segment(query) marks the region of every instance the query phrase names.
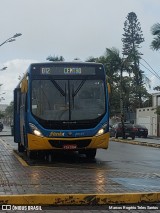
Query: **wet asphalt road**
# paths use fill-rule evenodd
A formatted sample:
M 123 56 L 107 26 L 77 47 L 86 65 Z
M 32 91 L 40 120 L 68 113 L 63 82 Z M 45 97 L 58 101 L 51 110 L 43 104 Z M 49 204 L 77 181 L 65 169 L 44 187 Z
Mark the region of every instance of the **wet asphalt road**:
M 160 149 L 151 147 L 136 145 L 120 143 L 112 142 L 111 140 L 109 147 L 107 151 L 103 150 L 99 150 L 97 153 L 97 157 L 95 158 L 99 161 L 102 161 L 106 163 L 106 166 L 110 166 L 114 169 L 131 170 L 129 171 L 139 172 L 139 171 L 147 173 L 154 172 L 158 172 L 160 176 Z

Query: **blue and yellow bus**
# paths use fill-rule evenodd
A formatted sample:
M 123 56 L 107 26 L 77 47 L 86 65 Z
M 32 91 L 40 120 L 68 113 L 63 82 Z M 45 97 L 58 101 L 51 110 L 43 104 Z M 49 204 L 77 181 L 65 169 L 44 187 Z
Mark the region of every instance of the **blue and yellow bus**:
M 22 80 L 18 84 L 14 91 L 14 142 L 18 144 L 18 151 L 21 152 L 26 151 L 29 157 L 33 156 L 35 153 L 43 151 L 44 152 L 56 150 L 71 150 L 78 151 L 85 154 L 89 158 L 95 158 L 97 149 L 102 148 L 107 149 L 109 141 L 109 101 L 108 88 L 106 82 L 106 74 L 103 65 L 99 63 L 67 62 L 48 62 L 46 63 L 35 63 L 30 65 Z

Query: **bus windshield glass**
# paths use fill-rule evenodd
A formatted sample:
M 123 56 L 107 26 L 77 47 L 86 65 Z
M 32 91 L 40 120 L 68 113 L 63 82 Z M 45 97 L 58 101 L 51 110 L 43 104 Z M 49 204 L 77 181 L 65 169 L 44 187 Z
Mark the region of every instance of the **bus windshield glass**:
M 69 121 L 88 120 L 95 119 L 101 117 L 105 112 L 106 107 L 105 106 L 105 92 L 104 81 L 102 80 L 89 79 L 84 77 L 84 79 L 55 79 L 51 78 L 47 79 L 36 79 L 32 80 L 32 87 L 31 106 L 32 114 L 38 118 L 43 120 L 62 121 Z

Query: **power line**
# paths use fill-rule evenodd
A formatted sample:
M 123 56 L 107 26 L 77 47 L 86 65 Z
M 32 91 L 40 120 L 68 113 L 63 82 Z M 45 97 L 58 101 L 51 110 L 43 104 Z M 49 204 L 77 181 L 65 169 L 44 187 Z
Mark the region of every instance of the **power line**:
M 140 62 L 140 64 L 144 67 L 156 77 L 160 80 L 160 77 L 156 72 L 154 73 L 148 68 L 143 64 Z
M 155 75 L 158 79 L 160 79 L 160 77 L 156 71 L 151 66 L 145 59 L 141 58 L 152 69 L 152 71 L 143 65 L 141 64 L 142 66 L 144 66 L 146 69 L 149 70 L 152 74 Z M 152 72 L 152 71 L 154 71 Z M 153 72 L 155 72 L 153 73 Z M 155 74 L 154 74 L 155 73 Z
M 160 77 L 158 74 L 151 66 L 146 60 L 142 58 L 142 60 L 144 60 L 149 67 L 154 71 L 154 73 Z

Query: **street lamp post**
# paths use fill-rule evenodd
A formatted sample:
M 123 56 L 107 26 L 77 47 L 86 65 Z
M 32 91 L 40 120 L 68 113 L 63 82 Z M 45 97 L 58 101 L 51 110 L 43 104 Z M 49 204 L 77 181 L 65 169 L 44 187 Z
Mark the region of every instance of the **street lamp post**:
M 7 39 L 3 42 L 0 44 L 0 46 L 1 46 L 9 42 L 12 42 L 16 40 L 16 38 L 22 35 L 21 33 L 17 33 L 11 37 Z M 3 71 L 7 69 L 7 66 L 6 66 L 2 68 L 1 67 L 0 71 Z M 3 96 L 2 98 L 1 96 L 0 101 L 5 100 Z M 1 87 L 3 85 L 1 84 L 0 84 Z M 2 95 L 1 93 L 0 95 Z M 5 94 L 5 93 L 4 92 L 4 94 Z
M 4 95 L 6 93 L 4 92 L 0 94 L 0 95 Z
M 1 68 L 0 71 L 3 71 L 7 69 L 6 65 L 5 67 Z
M 2 43 L 0 45 L 1 46 L 5 44 L 5 43 L 12 42 L 16 40 L 15 38 L 16 38 L 22 35 L 21 33 L 16 33 L 16 34 L 6 40 Z
M 16 38 L 22 35 L 21 33 L 17 33 L 11 37 L 7 39 L 2 43 L 0 45 L 1 46 L 9 42 L 12 42 L 16 40 L 15 38 Z M 0 71 L 3 71 L 7 69 L 6 65 L 5 67 L 1 68 Z

